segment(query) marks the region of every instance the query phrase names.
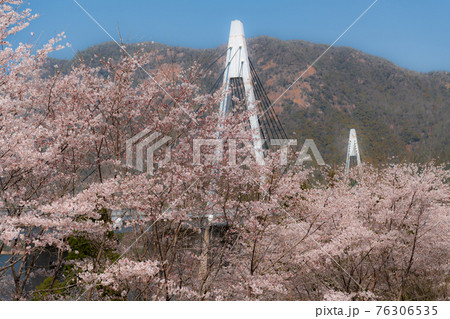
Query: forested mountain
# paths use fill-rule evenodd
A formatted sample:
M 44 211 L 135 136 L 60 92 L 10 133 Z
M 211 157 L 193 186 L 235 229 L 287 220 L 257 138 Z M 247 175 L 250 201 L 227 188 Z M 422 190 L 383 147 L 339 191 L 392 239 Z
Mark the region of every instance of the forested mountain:
M 449 161 L 450 157 L 450 72 L 420 73 L 404 69 L 384 59 L 347 47 L 336 47 L 329 50 L 274 106 L 277 113 L 289 137 L 298 139 L 300 147 L 306 138 L 313 138 L 327 163 L 342 163 L 345 159 L 349 128 L 356 128 L 363 161 L 377 162 L 393 161 L 392 157 L 417 161 L 436 159 L 440 161 Z M 262 36 L 248 40 L 249 55 L 272 101 L 276 99 L 328 46 L 298 40 L 284 41 L 269 37 Z M 224 68 L 226 45 L 213 49 L 196 49 L 168 46 L 156 43 L 146 42 L 126 45 L 128 51 L 132 52 L 141 49 L 152 52 L 153 63 L 145 67 L 151 70 L 161 66 L 178 69 L 188 67 L 197 62 L 206 72 L 197 80 L 207 92 Z M 55 63 L 64 71 L 81 59 L 90 65 L 98 65 L 101 57 L 119 58 L 121 49 L 114 43 L 109 42 L 93 46 L 79 53 L 70 61 L 51 59 L 49 63 L 49 71 Z

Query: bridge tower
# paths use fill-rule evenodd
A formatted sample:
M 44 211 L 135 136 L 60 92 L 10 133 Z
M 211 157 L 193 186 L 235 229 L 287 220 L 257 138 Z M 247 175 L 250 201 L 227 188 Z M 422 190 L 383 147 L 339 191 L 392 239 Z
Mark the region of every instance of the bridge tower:
M 280 121 L 272 107 L 272 104 L 249 58 L 248 54 L 243 25 L 241 21 L 237 20 L 233 20 L 231 24 L 227 50 L 226 55 L 225 68 L 223 72 L 223 86 L 225 90 L 225 94 L 220 106 L 220 116 L 225 118 L 234 106 L 233 97 L 237 97 L 240 101 L 245 101 L 246 108 L 250 111 L 249 119 L 250 129 L 251 129 L 256 161 L 258 165 L 264 165 L 264 149 L 268 147 L 268 143 L 274 140 L 278 141 L 287 140 L 287 136 Z M 198 275 L 201 282 L 206 274 L 208 260 L 208 248 L 210 233 L 210 228 L 214 219 L 214 212 L 210 212 L 203 224 L 202 245 L 199 271 Z M 214 185 L 210 192 L 215 193 Z M 208 206 L 212 206 L 208 201 Z M 212 186 L 216 183 L 213 181 Z
M 241 98 L 245 98 L 247 109 L 253 113 L 249 117 L 250 127 L 252 131 L 252 135 L 256 161 L 260 165 L 264 165 L 264 157 L 263 146 L 264 142 L 261 133 L 261 129 L 256 110 L 255 90 L 253 85 L 251 69 L 244 32 L 243 23 L 238 20 L 233 20 L 231 23 L 226 60 L 224 76 L 223 77 L 223 84 L 227 93 L 225 95 L 220 106 L 220 114 L 225 117 L 232 107 L 232 93 L 233 87 L 244 87 Z
M 357 165 L 360 165 L 361 163 L 359 149 L 357 140 L 356 131 L 355 129 L 351 129 L 350 132 L 348 146 L 345 173 L 347 174 L 349 170 L 350 166 L 351 157 L 356 157 Z

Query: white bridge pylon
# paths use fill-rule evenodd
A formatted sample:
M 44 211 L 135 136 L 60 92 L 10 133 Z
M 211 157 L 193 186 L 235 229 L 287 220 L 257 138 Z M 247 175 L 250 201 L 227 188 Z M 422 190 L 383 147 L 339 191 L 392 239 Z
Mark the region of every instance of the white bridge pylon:
M 360 165 L 361 163 L 360 155 L 359 150 L 356 133 L 356 129 L 351 129 L 350 132 L 348 146 L 346 162 L 346 166 L 345 170 L 346 174 L 347 174 L 350 168 L 350 163 L 351 157 L 356 157 L 357 165 Z
M 243 25 L 241 21 L 237 20 L 233 20 L 231 24 L 223 82 L 224 87 L 226 92 L 220 106 L 220 112 L 221 116 L 225 117 L 230 109 L 231 102 L 231 93 L 230 91 L 232 79 L 242 79 L 243 85 L 245 90 L 247 111 L 248 109 L 251 113 L 249 117 L 250 127 L 252 131 L 252 135 L 256 161 L 260 165 L 264 165 L 263 140 L 261 136 L 261 131 L 256 110 L 255 94 L 252 81 L 250 66 Z

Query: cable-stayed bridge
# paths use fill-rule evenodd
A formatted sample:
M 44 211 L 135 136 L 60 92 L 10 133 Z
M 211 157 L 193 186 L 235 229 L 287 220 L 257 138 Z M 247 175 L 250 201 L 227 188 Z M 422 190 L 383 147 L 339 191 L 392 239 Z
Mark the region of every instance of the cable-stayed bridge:
M 225 65 L 209 91 L 209 93 L 213 93 L 222 88 L 224 91 L 224 97 L 220 104 L 220 114 L 224 117 L 232 115 L 236 108 L 236 99 L 245 105 L 246 109 L 250 111 L 248 122 L 251 129 L 256 160 L 258 164 L 264 164 L 264 150 L 269 148 L 272 140 L 287 140 L 288 137 L 276 113 L 253 64 L 248 54 L 243 25 L 238 19 L 231 22 L 230 33 L 226 51 L 218 56 L 206 69 L 207 70 L 222 57 L 226 54 Z M 349 156 L 357 156 L 357 165 L 360 165 L 359 152 L 356 140 L 356 133 L 353 128 L 351 131 L 348 149 L 346 172 L 349 170 Z M 118 214 L 123 216 L 123 212 L 117 212 Z M 197 112 L 201 107 L 200 105 Z

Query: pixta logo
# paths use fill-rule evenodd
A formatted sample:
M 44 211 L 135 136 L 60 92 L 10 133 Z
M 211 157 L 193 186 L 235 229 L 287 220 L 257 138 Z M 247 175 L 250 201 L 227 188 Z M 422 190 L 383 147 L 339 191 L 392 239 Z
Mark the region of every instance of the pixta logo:
M 171 147 L 167 144 L 172 138 L 157 132 L 152 133 L 149 129 L 146 129 L 126 141 L 126 165 L 142 172 L 146 172 L 153 176 L 155 163 L 154 160 L 156 151 L 160 149 L 165 152 L 164 156 L 156 164 L 160 167 L 169 162 L 171 158 Z M 226 155 L 228 158 L 228 165 L 232 166 L 248 164 L 255 152 L 254 145 L 251 141 L 235 140 L 227 140 L 228 148 L 227 146 L 228 154 L 224 154 L 224 141 L 220 139 L 194 139 L 192 147 L 192 165 L 201 165 L 207 162 L 215 162 L 219 163 Z M 317 147 L 312 139 L 306 139 L 296 160 L 295 165 L 302 165 L 307 161 L 313 162 L 313 156 L 318 166 L 326 165 Z M 297 140 L 293 139 L 272 139 L 268 145 L 280 148 L 280 165 L 288 165 L 288 147 L 297 145 Z M 248 156 L 241 164 L 237 164 L 236 155 L 239 144 L 243 144 L 248 151 Z M 209 152 L 205 152 L 205 148 L 209 148 Z

